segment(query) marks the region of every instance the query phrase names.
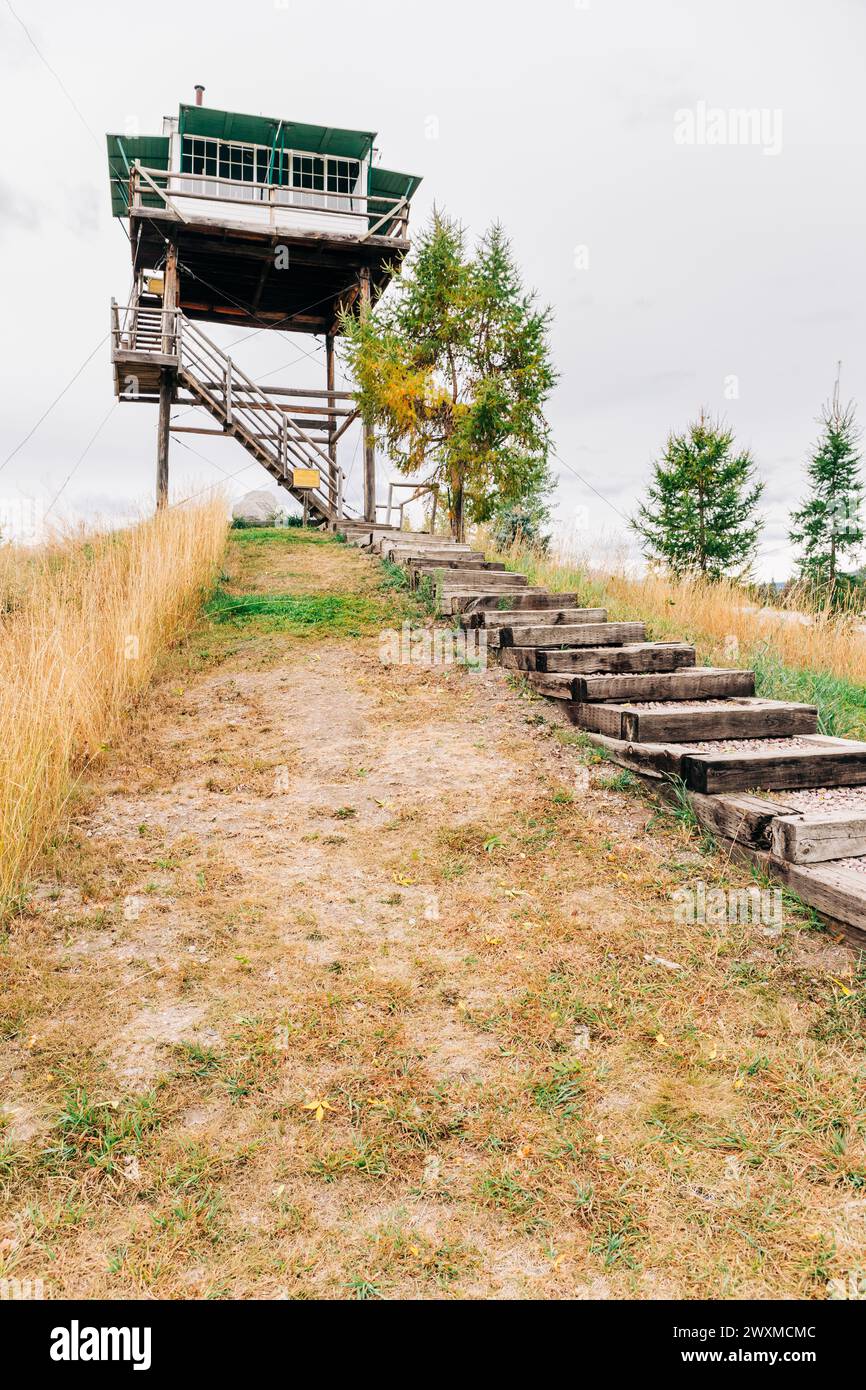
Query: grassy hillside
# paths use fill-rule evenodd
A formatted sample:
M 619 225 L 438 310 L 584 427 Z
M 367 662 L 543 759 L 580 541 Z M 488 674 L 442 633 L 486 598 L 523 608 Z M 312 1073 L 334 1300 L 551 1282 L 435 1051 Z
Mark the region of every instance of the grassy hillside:
M 739 584 L 673 580 L 660 575 L 632 576 L 624 570 L 609 572 L 596 567 L 590 559 L 540 555 L 519 543 L 498 555 L 509 568 L 527 573 L 531 581 L 562 592 L 577 591 L 583 604 L 607 607 L 612 620 L 646 619 L 651 637 L 658 640 L 684 640 L 696 643 L 700 665 L 752 667 L 756 672 L 758 693 L 766 697 L 800 700 L 818 705 L 822 733 L 866 738 L 866 637 L 855 616 L 810 608 L 804 595 L 796 596 L 787 609 L 761 610 Z
M 114 739 L 132 705 L 150 682 L 162 653 L 186 634 L 215 579 L 226 536 L 225 507 L 220 501 L 201 506 L 171 508 L 129 530 L 69 538 L 32 551 L 10 546 L 0 550 L 0 812 L 0 921 L 18 906 L 35 860 L 58 826 L 81 771 Z

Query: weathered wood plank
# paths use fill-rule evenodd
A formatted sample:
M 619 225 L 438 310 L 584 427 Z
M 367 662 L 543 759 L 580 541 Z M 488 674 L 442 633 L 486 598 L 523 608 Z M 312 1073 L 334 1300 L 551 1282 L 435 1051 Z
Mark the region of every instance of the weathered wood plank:
M 816 706 L 779 701 L 750 700 L 708 704 L 705 708 L 672 705 L 664 709 L 645 710 L 623 706 L 621 738 L 643 742 L 691 742 L 729 738 L 776 738 L 815 733 L 818 727 Z
M 597 623 L 607 622 L 607 610 L 595 608 L 573 608 L 557 609 L 527 608 L 523 610 L 510 608 L 505 610 L 485 610 L 465 615 L 462 620 L 464 628 L 483 627 L 489 629 L 496 627 L 533 625 L 540 626 L 561 626 L 566 624 Z
M 445 585 L 438 592 L 439 612 L 444 615 L 455 615 L 463 612 L 467 607 L 481 603 L 493 608 L 497 607 L 503 592 L 488 591 L 486 587 L 482 590 L 477 586 L 473 588 L 451 589 Z M 532 596 L 532 591 L 517 591 L 507 590 L 509 607 L 512 601 L 512 595 L 528 593 Z
M 866 855 L 866 812 L 859 813 L 848 811 L 817 811 L 777 816 L 772 827 L 772 851 L 777 858 L 797 864 L 813 864 Z
M 613 647 L 589 647 L 564 651 L 535 649 L 536 664 L 528 668 L 543 671 L 572 672 L 576 674 L 593 673 L 613 673 L 647 671 L 665 671 L 694 666 L 695 660 L 695 648 L 687 644 L 673 643 L 639 643 Z M 508 648 L 502 650 L 501 659 L 506 661 Z
M 505 626 L 499 629 L 498 640 L 501 647 L 516 646 L 543 648 L 575 648 L 587 646 L 620 646 L 644 641 L 646 632 L 645 624 L 641 622 L 628 622 L 610 623 L 592 622 L 585 624 L 542 626 L 525 625 L 512 628 Z
M 594 731 L 585 731 L 590 742 L 603 749 L 614 762 L 654 781 L 680 776 L 685 755 L 692 751 L 688 745 L 666 745 L 634 744 Z M 569 711 L 570 706 L 566 704 L 564 708 Z
M 473 568 L 488 565 L 482 552 L 459 552 L 425 551 L 414 548 L 405 549 L 389 545 L 386 558 L 405 567 L 427 565 L 439 568 L 460 566 Z M 488 568 L 505 568 L 497 564 L 489 564 Z M 381 553 L 385 555 L 384 545 Z
M 482 582 L 490 592 L 506 592 L 510 589 L 522 589 L 528 587 L 528 581 L 524 574 L 514 574 L 512 570 L 491 570 L 484 566 L 471 567 L 451 566 L 438 566 L 438 564 L 417 564 L 411 568 L 410 573 L 449 585 L 454 588 L 463 588 L 467 585 Z
M 689 792 L 689 799 L 699 821 L 714 833 L 732 841 L 767 849 L 771 846 L 772 828 L 778 816 L 785 813 L 787 809 L 784 804 L 757 796 L 747 794 L 707 796 L 696 792 Z
M 770 869 L 807 903 L 833 919 L 855 928 L 861 933 L 866 932 L 866 875 L 850 868 L 798 865 L 768 855 Z M 866 947 L 866 935 L 855 943 Z
M 683 776 L 689 788 L 708 794 L 747 790 L 756 788 L 777 789 L 838 785 L 853 786 L 866 784 L 866 744 L 839 740 L 835 742 L 816 738 L 804 746 L 789 749 L 737 750 L 725 753 L 696 752 L 683 760 Z
M 614 675 L 599 674 L 582 676 L 577 683 L 575 698 L 580 701 L 629 700 L 665 700 L 710 698 L 728 696 L 750 696 L 754 694 L 755 678 L 752 671 L 725 670 L 701 667 L 695 667 L 674 671 L 668 671 Z
M 724 848 L 734 861 L 758 866 L 768 875 L 785 884 L 801 898 L 803 902 L 819 911 L 846 939 L 848 945 L 861 952 L 866 946 L 866 885 L 864 875 L 854 870 L 828 866 L 795 865 L 776 858 L 766 850 L 730 841 Z
M 449 570 L 493 572 L 500 576 L 510 574 L 502 563 L 486 561 L 483 556 L 476 558 L 470 555 L 442 557 L 433 558 L 423 557 L 398 561 L 414 574 L 433 575 L 441 571 Z
M 549 673 L 530 671 L 526 673 L 528 681 L 539 694 L 551 698 L 571 701 L 574 697 L 575 678 L 567 674 Z
M 577 702 L 569 712 L 571 721 L 579 727 L 591 732 L 600 733 L 615 739 L 623 741 L 622 725 L 623 721 L 623 706 L 614 704 Z
M 551 593 L 540 587 L 536 586 L 505 595 L 476 591 L 477 597 L 466 611 L 477 612 L 501 609 L 505 610 L 524 609 L 565 609 L 577 607 L 578 597 L 575 593 Z M 462 594 L 469 592 L 464 587 Z M 445 587 L 449 587 L 447 580 Z

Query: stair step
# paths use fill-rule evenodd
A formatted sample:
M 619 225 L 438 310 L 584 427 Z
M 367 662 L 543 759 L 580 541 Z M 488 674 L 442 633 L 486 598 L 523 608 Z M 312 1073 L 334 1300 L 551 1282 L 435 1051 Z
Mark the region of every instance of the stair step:
M 665 672 L 695 666 L 695 647 L 682 643 L 641 643 L 612 647 L 591 647 L 561 651 L 522 647 L 506 647 L 501 650 L 500 659 L 504 665 L 524 671 L 586 673 L 612 673 L 652 671 Z
M 485 610 L 463 616 L 462 623 L 464 627 L 493 629 L 503 627 L 522 627 L 527 625 L 544 626 L 559 626 L 567 624 L 571 625 L 583 623 L 602 623 L 608 620 L 607 610 L 597 608 L 579 608 L 545 609 L 529 608 L 525 609 Z
M 689 789 L 708 794 L 757 789 L 771 790 L 823 786 L 866 786 L 866 743 L 816 737 L 807 737 L 786 748 L 784 742 L 766 746 L 757 741 L 754 746 L 725 751 L 694 750 L 687 753 L 682 759 L 683 777 Z
M 507 571 L 453 567 L 449 567 L 444 571 L 443 584 L 453 588 L 459 588 L 483 580 L 485 592 L 506 591 L 512 588 L 522 588 L 529 584 L 525 575 Z M 414 571 L 422 576 L 436 579 L 437 571 L 436 566 L 417 566 Z
M 545 626 L 523 625 L 499 628 L 498 645 L 504 648 L 518 646 L 524 648 L 574 648 L 586 646 L 621 646 L 625 644 L 644 642 L 646 634 L 646 625 L 641 622 L 621 622 L 617 623 L 592 621 L 588 623 Z
M 406 567 L 421 565 L 430 565 L 435 567 L 464 565 L 473 568 L 477 565 L 486 563 L 482 552 L 454 550 L 450 551 L 429 551 L 416 547 L 401 547 L 383 543 L 381 550 L 383 557 Z
M 575 675 L 568 673 L 527 671 L 527 679 L 540 694 L 580 704 L 611 701 L 645 700 L 686 700 L 706 698 L 747 697 L 754 695 L 754 672 L 693 667 L 673 671 Z
M 466 612 L 479 613 L 492 610 L 511 611 L 518 609 L 540 610 L 573 608 L 578 606 L 578 596 L 573 593 L 552 593 L 540 587 L 531 587 L 524 591 L 510 594 L 506 597 L 494 596 L 481 596 L 471 608 L 467 608 Z
M 733 696 L 747 697 L 755 695 L 755 677 L 752 671 L 695 667 L 683 670 L 619 674 L 601 674 L 581 676 L 576 682 L 574 699 L 583 702 L 617 700 L 624 701 L 687 700 Z
M 383 538 L 381 544 L 397 551 L 422 554 L 435 553 L 460 554 L 464 553 L 483 554 L 467 542 L 457 542 L 445 537 L 417 535 L 406 532 L 397 532 Z
M 809 864 L 866 856 L 866 809 L 860 810 L 818 811 L 778 816 L 772 822 L 772 852 L 775 857 L 792 863 Z
M 466 554 L 442 559 L 431 560 L 426 558 L 399 561 L 412 573 L 434 577 L 438 574 L 453 570 L 492 573 L 503 575 L 509 574 L 502 563 L 476 559 Z
M 480 585 L 453 587 L 447 584 L 441 586 L 438 594 L 439 612 L 444 615 L 450 616 L 462 613 L 470 606 L 482 605 L 491 608 L 496 608 L 501 600 L 503 593 L 507 593 L 509 606 L 521 598 L 525 598 L 532 602 L 536 602 L 543 591 L 530 589 L 517 590 L 511 589 L 495 591 L 487 588 L 485 576 L 485 587 L 481 590 Z
M 579 703 L 572 713 L 574 723 L 589 730 L 629 742 L 650 743 L 686 743 L 727 739 L 774 739 L 815 733 L 817 729 L 817 711 L 814 706 L 778 701 L 747 699 L 714 701 L 685 704 L 672 702 L 650 709 L 636 705 L 609 703 Z

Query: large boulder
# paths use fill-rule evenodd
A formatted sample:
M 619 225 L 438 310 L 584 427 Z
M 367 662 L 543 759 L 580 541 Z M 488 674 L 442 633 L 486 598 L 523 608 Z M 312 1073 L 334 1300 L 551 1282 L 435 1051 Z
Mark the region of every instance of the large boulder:
M 253 490 L 232 505 L 232 516 L 234 520 L 250 526 L 272 526 L 283 513 L 283 507 L 280 499 L 267 490 Z

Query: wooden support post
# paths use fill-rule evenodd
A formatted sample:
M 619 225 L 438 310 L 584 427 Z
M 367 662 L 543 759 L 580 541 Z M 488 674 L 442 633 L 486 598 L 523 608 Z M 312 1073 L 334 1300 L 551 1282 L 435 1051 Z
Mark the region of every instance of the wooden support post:
M 173 383 L 171 370 L 164 367 L 160 377 L 157 456 L 156 503 L 158 509 L 164 508 L 168 501 L 169 467 L 170 414 L 173 392 Z
M 337 449 L 336 442 L 337 418 L 332 412 L 336 409 L 335 382 L 335 348 L 334 335 L 330 332 L 326 337 L 326 385 L 328 393 L 327 401 L 329 409 L 328 422 L 328 453 L 330 461 L 330 485 L 329 496 L 332 507 L 336 503 L 338 494 L 337 477 Z M 336 519 L 340 519 L 338 510 Z
M 376 523 L 376 482 L 375 437 L 371 427 L 365 419 L 364 426 L 364 520 Z M 363 267 L 360 273 L 361 299 L 361 315 L 371 313 L 372 303 L 370 271 L 368 267 Z
M 167 249 L 164 276 L 163 307 L 163 338 L 162 351 L 167 355 L 176 352 L 176 333 L 175 312 L 178 302 L 178 282 L 177 249 L 175 241 L 170 241 Z
M 160 373 L 157 462 L 156 501 L 158 510 L 165 507 L 168 500 L 169 474 L 170 411 L 176 390 L 177 373 L 172 367 L 164 367 Z M 162 350 L 167 355 L 177 352 L 178 337 L 175 311 L 178 301 L 177 278 L 177 250 L 175 242 L 171 240 L 167 251 L 164 278 L 162 329 Z

